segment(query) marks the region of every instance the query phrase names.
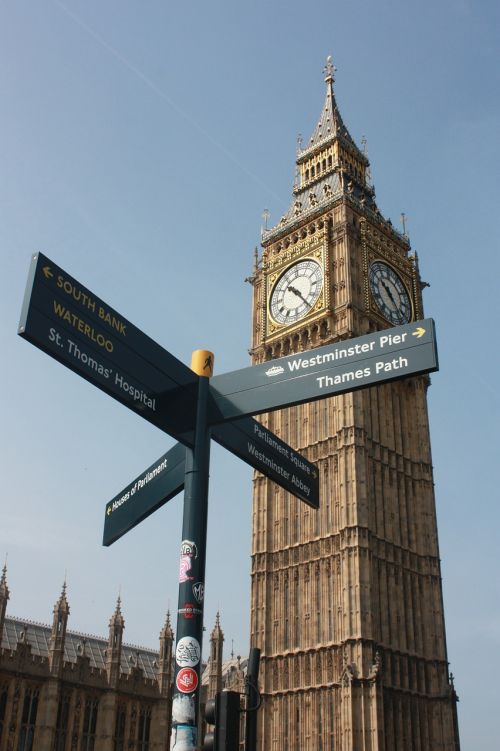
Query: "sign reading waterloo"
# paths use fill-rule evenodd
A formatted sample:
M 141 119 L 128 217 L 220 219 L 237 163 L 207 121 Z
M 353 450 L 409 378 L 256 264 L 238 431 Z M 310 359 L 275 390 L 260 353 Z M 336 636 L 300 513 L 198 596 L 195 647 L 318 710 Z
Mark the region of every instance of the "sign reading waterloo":
M 182 429 L 186 422 L 194 425 L 194 406 L 193 391 L 198 377 L 187 367 L 40 252 L 32 260 L 19 328 L 19 334 L 86 379 L 152 423 L 189 444 L 193 439 Z

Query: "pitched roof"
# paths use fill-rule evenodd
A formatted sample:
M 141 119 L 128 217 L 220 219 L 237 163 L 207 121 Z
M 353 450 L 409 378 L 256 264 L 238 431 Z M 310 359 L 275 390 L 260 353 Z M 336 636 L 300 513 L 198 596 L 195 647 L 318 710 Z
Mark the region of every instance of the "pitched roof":
M 27 620 L 6 616 L 1 643 L 2 650 L 16 651 L 18 643 L 26 643 L 30 645 L 32 654 L 44 658 L 48 658 L 51 630 L 50 626 Z M 106 659 L 105 654 L 108 644 L 105 638 L 67 630 L 66 634 L 64 654 L 64 661 L 76 663 L 78 656 L 85 656 L 89 658 L 91 668 L 105 670 Z M 121 655 L 121 671 L 126 674 L 136 667 L 142 670 L 147 679 L 156 679 L 157 675 L 159 654 L 157 651 L 142 647 L 127 644 L 123 644 Z
M 321 145 L 336 137 L 341 138 L 349 142 L 352 146 L 357 147 L 342 120 L 335 98 L 333 85 L 334 83 L 334 67 L 330 56 L 329 55 L 324 71 L 326 75 L 325 79 L 326 87 L 325 101 L 317 124 L 309 140 L 303 150 L 299 151 L 298 158 L 299 162 L 308 155 L 310 151 L 314 150 Z

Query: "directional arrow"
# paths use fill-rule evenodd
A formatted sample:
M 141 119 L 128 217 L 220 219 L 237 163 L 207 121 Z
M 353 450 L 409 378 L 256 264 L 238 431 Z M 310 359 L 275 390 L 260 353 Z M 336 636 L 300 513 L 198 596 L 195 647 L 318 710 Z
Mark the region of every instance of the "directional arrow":
M 422 327 L 418 327 L 415 332 L 412 333 L 412 336 L 415 336 L 420 339 L 426 332 L 426 329 Z
M 48 279 L 54 276 L 49 266 L 44 266 L 43 268 L 43 272 L 46 278 Z

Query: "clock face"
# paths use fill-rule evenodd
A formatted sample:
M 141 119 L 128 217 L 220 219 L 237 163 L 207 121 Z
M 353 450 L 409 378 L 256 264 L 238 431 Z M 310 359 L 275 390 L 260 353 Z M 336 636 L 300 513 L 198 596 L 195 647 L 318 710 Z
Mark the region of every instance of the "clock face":
M 392 267 L 382 262 L 378 261 L 371 264 L 369 272 L 369 279 L 371 292 L 380 310 L 386 319 L 394 325 L 398 325 L 408 323 L 411 319 L 411 303 L 407 290 L 399 276 Z
M 270 301 L 270 314 L 275 322 L 282 325 L 292 324 L 304 317 L 310 312 L 320 296 L 323 286 L 323 274 L 321 266 L 318 262 L 310 259 L 304 259 L 290 266 L 278 279 L 272 291 Z

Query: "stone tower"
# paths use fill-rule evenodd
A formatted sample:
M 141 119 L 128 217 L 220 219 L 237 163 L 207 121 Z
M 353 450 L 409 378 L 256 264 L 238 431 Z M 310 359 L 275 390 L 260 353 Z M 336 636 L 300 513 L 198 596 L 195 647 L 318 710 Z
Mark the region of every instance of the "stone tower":
M 59 677 L 62 671 L 64 656 L 64 650 L 66 633 L 69 614 L 70 609 L 67 601 L 66 592 L 66 580 L 63 585 L 61 594 L 53 609 L 53 619 L 51 635 L 49 646 L 49 663 L 51 674 Z
M 125 625 L 124 619 L 121 610 L 121 599 L 119 595 L 115 610 L 109 622 L 109 632 L 108 647 L 106 651 L 106 669 L 110 686 L 116 688 L 119 679 L 121 660 L 123 633 Z
M 311 509 L 259 474 L 254 479 L 251 642 L 261 649 L 260 680 L 263 698 L 259 729 L 260 751 L 457 751 L 459 746 L 454 693 L 448 670 L 426 394 L 430 378 L 421 376 L 337 396 L 262 416 L 262 423 L 317 465 L 320 477 L 320 510 Z M 334 69 L 330 57 L 325 68 L 326 98 L 312 136 L 298 151 L 292 204 L 276 226 L 263 232 L 263 256 L 251 279 L 254 287 L 252 356 L 254 364 L 423 318 L 422 289 L 416 253 L 412 253 L 408 237 L 398 232 L 377 208 L 366 154 L 354 142 L 340 116 L 334 93 Z
M 210 637 L 209 679 L 207 697 L 209 699 L 214 698 L 216 694 L 222 690 L 222 674 L 223 652 L 224 635 L 220 625 L 220 615 L 218 611 L 216 617 L 216 621 Z
M 5 563 L 2 571 L 2 575 L 0 581 L 0 637 L 2 636 L 5 616 L 7 605 L 10 595 L 7 583 L 7 564 Z

